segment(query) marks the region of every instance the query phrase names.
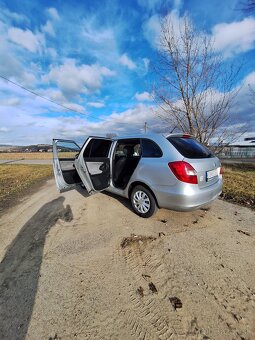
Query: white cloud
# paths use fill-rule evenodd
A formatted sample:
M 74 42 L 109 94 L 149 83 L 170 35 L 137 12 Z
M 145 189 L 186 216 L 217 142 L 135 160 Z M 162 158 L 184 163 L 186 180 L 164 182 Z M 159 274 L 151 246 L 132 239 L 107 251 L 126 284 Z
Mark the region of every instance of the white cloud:
M 38 91 L 39 94 L 45 97 L 57 102 L 58 103 L 63 104 L 66 100 L 65 96 L 63 94 L 59 89 L 53 88 L 49 88 L 42 90 Z
M 142 59 L 143 61 L 146 73 L 148 72 L 149 68 L 150 60 L 148 58 L 144 58 Z
M 156 132 L 165 130 L 164 123 L 160 120 L 158 118 L 155 112 L 155 107 L 151 105 L 146 105 L 141 103 L 122 112 L 113 112 L 110 116 L 106 117 L 104 121 L 100 123 L 96 123 L 92 128 L 97 129 L 99 133 L 114 132 L 120 134 L 136 133 L 140 133 L 144 131 L 144 123 L 147 122 L 148 130 Z
M 123 30 L 122 23 L 116 22 L 112 25 L 110 27 L 101 25 L 101 22 L 98 22 L 98 18 L 95 16 L 87 16 L 82 22 L 82 24 L 79 28 L 79 30 L 72 31 L 72 35 L 75 36 L 79 44 L 86 46 L 87 55 L 88 54 L 97 60 L 97 62 L 106 64 L 110 65 L 119 58 L 119 50 L 117 40 L 122 38 L 123 34 Z M 70 28 L 73 29 L 73 27 Z
M 66 107 L 67 109 L 67 111 L 69 111 L 68 109 L 73 110 L 73 111 L 85 114 L 86 112 L 84 107 L 83 106 L 76 103 L 66 102 L 65 101 L 62 105 Z
M 46 23 L 46 24 L 41 27 L 42 31 L 54 37 L 55 36 L 55 32 L 52 24 L 51 21 L 48 20 Z
M 139 93 L 137 92 L 134 97 L 136 97 L 134 98 L 138 101 L 152 101 L 153 99 L 150 93 L 149 92 L 145 92 Z
M 255 46 L 255 18 L 249 17 L 239 21 L 228 23 L 221 23 L 214 26 L 212 30 L 212 36 L 215 42 L 215 48 L 220 51 L 223 51 L 225 57 L 230 57 L 235 54 L 246 52 L 254 48 Z
M 36 79 L 34 75 L 26 70 L 26 69 L 20 62 L 12 51 L 12 47 L 9 43 L 5 41 L 0 38 L 0 53 L 1 57 L 0 70 L 0 74 L 6 76 L 4 77 L 10 78 L 14 77 L 17 80 L 23 84 L 31 87 L 35 83 Z
M 160 48 L 161 23 L 161 19 L 159 15 L 156 14 L 152 16 L 144 23 L 143 28 L 143 32 L 144 36 L 153 48 L 158 49 Z M 177 39 L 180 37 L 180 30 L 184 27 L 183 24 L 184 21 L 182 16 L 181 18 L 177 10 L 172 10 L 171 12 L 166 15 L 163 19 L 164 21 L 173 27 L 174 33 Z
M 12 27 L 8 29 L 8 38 L 13 42 L 21 46 L 29 51 L 34 53 L 36 52 L 40 52 L 41 50 L 42 45 L 43 41 L 43 36 L 40 34 L 35 34 L 30 30 L 29 29 L 23 30 L 19 28 L 13 27 Z
M 163 9 L 168 8 L 171 6 L 172 7 L 175 9 L 180 9 L 182 5 L 182 0 L 163 0 L 165 1 L 159 0 L 137 0 L 138 4 L 142 7 L 148 11 L 151 11 L 158 12 Z
M 244 78 L 243 83 L 245 86 L 250 85 L 253 87 L 255 86 L 255 71 L 253 71 Z
M 126 55 L 128 54 L 122 54 L 120 58 L 119 59 L 119 63 L 131 70 L 135 69 L 136 68 L 136 64 Z
M 173 2 L 175 10 L 176 9 L 180 9 L 181 8 L 183 4 L 183 0 L 174 0 Z
M 56 8 L 50 7 L 52 8 L 48 8 L 47 10 L 49 14 L 52 18 L 52 19 L 56 20 L 60 20 L 60 18 L 58 12 Z
M 85 114 L 86 112 L 84 106 L 80 104 L 82 104 L 82 101 L 79 97 L 79 103 L 73 102 L 68 101 L 67 99 L 59 89 L 52 88 L 48 88 L 48 89 L 38 91 L 38 94 L 42 95 L 44 97 L 51 99 L 51 100 L 68 108 L 66 111 L 68 111 L 68 109 L 75 111 L 79 111 L 79 113 Z M 62 110 L 59 106 L 56 105 L 54 109 L 54 105 L 53 103 L 52 110 Z M 64 108 L 62 109 L 65 110 Z
M 8 19 L 18 22 L 23 22 L 28 21 L 27 17 L 24 15 L 19 13 L 13 12 L 6 8 L 0 8 L 0 18 L 5 21 Z
M 81 93 L 86 93 L 93 92 L 100 89 L 102 85 L 103 77 L 110 77 L 114 75 L 114 72 L 107 68 L 96 64 L 92 65 L 85 65 L 77 66 L 74 60 L 68 58 L 62 66 L 52 67 L 48 75 L 44 76 L 42 80 L 51 82 L 57 84 L 62 91 L 64 95 L 68 98 L 76 96 Z
M 148 10 L 155 10 L 157 8 L 162 4 L 162 0 L 137 0 L 138 4 L 142 7 L 147 9 Z
M 12 89 L 21 97 L 22 95 L 22 100 L 16 107 L 12 105 L 12 119 L 9 119 L 9 111 L 8 106 L 0 105 L 0 125 L 6 128 L 9 132 L 1 135 L 1 143 L 8 144 L 21 144 L 50 143 L 52 138 L 65 138 L 77 140 L 79 142 L 83 142 L 86 135 L 99 135 L 103 136 L 107 133 L 115 132 L 119 135 L 123 135 L 133 133 L 140 133 L 144 131 L 144 123 L 147 122 L 148 127 L 148 131 L 161 132 L 169 132 L 169 125 L 161 121 L 155 113 L 156 107 L 152 105 L 139 104 L 121 112 L 114 112 L 108 116 L 98 116 L 99 121 L 89 121 L 91 115 L 87 114 L 70 116 L 70 112 L 62 111 L 56 118 L 56 112 L 60 112 L 60 108 L 56 107 L 52 103 L 46 102 L 41 99 L 31 95 L 26 95 L 19 89 Z M 233 107 L 233 111 L 240 110 L 238 113 L 241 120 L 234 121 L 233 124 L 240 124 L 248 119 L 251 125 L 250 132 L 255 131 L 254 110 L 252 112 L 247 100 L 245 101 L 242 94 L 240 101 Z M 55 90 L 56 98 L 62 94 Z M 71 103 L 63 102 L 70 107 Z M 42 112 L 47 112 L 47 115 L 42 115 Z M 52 116 L 50 112 L 55 112 Z M 0 90 L 2 90 L 1 85 L 0 81 Z M 11 95 L 14 91 L 10 91 Z M 76 109 L 79 107 L 72 107 Z M 29 135 L 27 132 L 29 128 Z
M 52 48 L 47 48 L 47 53 L 49 54 L 50 58 L 55 60 L 56 59 L 58 55 L 56 49 Z
M 158 48 L 159 44 L 160 30 L 160 19 L 159 15 L 156 14 L 152 16 L 144 23 L 143 28 L 143 33 L 146 39 L 150 44 L 153 48 Z
M 216 25 L 212 28 L 212 32 L 211 36 L 214 42 L 214 46 L 216 50 L 223 52 L 225 57 L 230 57 L 236 54 L 246 52 L 254 48 L 255 48 L 255 18 L 249 17 L 242 20 L 229 23 L 221 23 Z M 160 16 L 156 14 L 150 17 L 143 25 L 143 33 L 146 39 L 150 44 L 154 48 L 158 49 L 160 46 L 160 34 L 161 30 L 160 23 Z M 168 21 L 172 24 L 175 31 L 175 35 L 178 36 L 183 23 L 183 17 L 179 17 L 178 11 L 173 10 L 163 19 Z
M 228 23 L 222 23 L 215 25 L 212 29 L 211 37 L 214 42 L 214 46 L 217 51 L 223 52 L 224 56 L 227 58 L 239 53 L 247 52 L 255 47 L 255 18 L 249 17 L 239 21 Z M 156 14 L 150 17 L 143 25 L 143 35 L 153 48 L 158 49 L 160 48 L 160 35 L 161 31 L 160 16 Z M 180 17 L 178 11 L 173 10 L 163 19 L 173 26 L 175 37 L 180 36 L 180 30 L 183 26 L 183 17 Z
M 105 107 L 105 104 L 102 102 L 88 102 L 88 106 L 95 107 L 96 108 L 100 108 Z
M 16 106 L 20 104 L 21 103 L 21 99 L 17 97 L 12 97 L 8 98 L 0 99 L 0 105 L 3 106 Z
M 4 127 L 0 127 L 0 133 L 6 133 L 10 131 L 8 128 Z

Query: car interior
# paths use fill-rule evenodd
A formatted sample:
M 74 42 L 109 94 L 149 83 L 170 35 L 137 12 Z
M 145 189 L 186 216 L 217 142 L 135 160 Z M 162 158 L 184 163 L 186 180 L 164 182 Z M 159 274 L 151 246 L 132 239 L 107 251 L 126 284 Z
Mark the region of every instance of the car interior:
M 126 187 L 132 175 L 138 164 L 141 157 L 141 148 L 139 139 L 131 139 L 127 140 L 120 140 L 117 145 L 114 153 L 113 162 L 113 183 L 115 187 L 123 189 Z
M 112 142 L 111 140 L 92 138 L 84 151 L 83 156 L 90 174 L 90 177 L 95 190 L 101 190 L 109 186 L 110 182 L 110 167 L 109 152 Z M 124 139 L 118 141 L 114 152 L 112 165 L 113 181 L 114 186 L 121 189 L 125 189 L 132 175 L 138 164 L 141 157 L 141 148 L 140 139 Z M 76 148 L 75 143 L 71 145 L 60 142 L 57 146 L 60 164 L 64 180 L 67 184 L 80 183 L 82 182 L 74 166 L 74 161 L 79 153 L 79 147 Z
M 81 180 L 76 170 L 73 165 L 76 156 L 79 152 L 79 148 L 75 143 L 69 142 L 64 142 L 61 141 L 57 142 L 57 149 L 59 161 L 63 176 L 64 179 L 67 184 L 80 183 L 81 183 Z

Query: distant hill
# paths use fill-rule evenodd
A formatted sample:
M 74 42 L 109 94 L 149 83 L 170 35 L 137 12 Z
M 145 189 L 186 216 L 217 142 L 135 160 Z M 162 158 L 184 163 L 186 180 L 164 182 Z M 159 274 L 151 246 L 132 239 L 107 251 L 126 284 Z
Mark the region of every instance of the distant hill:
M 52 145 L 46 144 L 29 145 L 25 146 L 9 145 L 0 144 L 0 152 L 48 152 L 52 151 Z

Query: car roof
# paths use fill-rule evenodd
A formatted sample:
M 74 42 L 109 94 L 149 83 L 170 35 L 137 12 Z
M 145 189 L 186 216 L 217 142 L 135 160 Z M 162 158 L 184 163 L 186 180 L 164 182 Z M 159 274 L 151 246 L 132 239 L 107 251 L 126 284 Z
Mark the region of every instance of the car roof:
M 191 139 L 193 136 L 187 133 L 175 133 L 169 134 L 155 133 L 149 132 L 151 133 L 145 133 L 125 135 L 113 137 L 112 140 L 128 139 L 141 138 L 145 138 L 155 140 L 161 139 L 162 141 L 162 137 L 165 139 L 169 137 L 178 137 L 189 136 Z
M 152 140 L 164 137 L 163 134 L 157 133 L 141 133 L 139 134 L 134 134 L 120 135 L 112 138 L 113 140 L 128 139 L 143 138 L 154 139 Z

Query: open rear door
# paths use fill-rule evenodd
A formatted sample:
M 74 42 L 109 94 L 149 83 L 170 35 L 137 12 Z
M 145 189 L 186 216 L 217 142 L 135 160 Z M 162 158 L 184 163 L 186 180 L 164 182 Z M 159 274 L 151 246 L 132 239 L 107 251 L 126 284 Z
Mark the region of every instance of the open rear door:
M 89 194 L 101 191 L 109 187 L 110 183 L 110 152 L 112 145 L 112 140 L 104 138 L 96 137 L 89 137 L 83 147 L 78 157 L 75 162 L 75 166 L 80 177 L 83 183 L 87 190 Z
M 59 191 L 62 192 L 68 191 L 74 189 L 82 183 L 81 179 L 75 167 L 74 163 L 76 158 L 77 158 L 80 151 L 80 147 L 75 142 L 71 140 L 53 139 L 53 167 L 56 184 Z

